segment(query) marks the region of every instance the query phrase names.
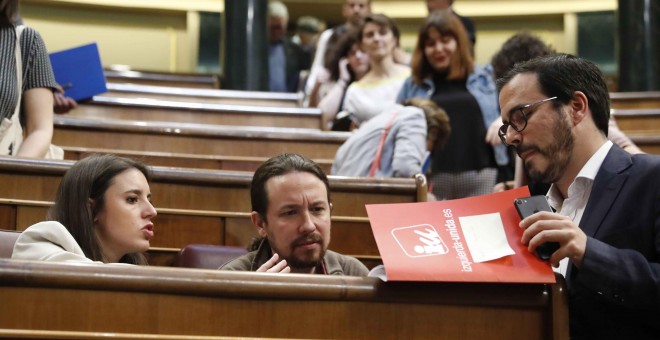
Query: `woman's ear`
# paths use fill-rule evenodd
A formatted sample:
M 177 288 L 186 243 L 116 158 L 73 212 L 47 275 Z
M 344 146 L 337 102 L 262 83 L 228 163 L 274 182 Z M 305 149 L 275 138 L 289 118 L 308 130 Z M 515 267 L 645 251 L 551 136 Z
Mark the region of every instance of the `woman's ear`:
M 92 215 L 93 222 L 96 223 L 98 220 L 96 216 L 93 216 L 94 206 L 94 200 L 88 197 L 87 208 L 89 212 L 91 216 Z

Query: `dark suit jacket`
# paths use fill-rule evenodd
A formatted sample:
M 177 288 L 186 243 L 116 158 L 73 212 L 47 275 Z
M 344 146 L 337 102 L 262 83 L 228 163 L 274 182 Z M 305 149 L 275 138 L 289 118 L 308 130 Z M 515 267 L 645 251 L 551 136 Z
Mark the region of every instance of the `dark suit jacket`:
M 292 42 L 289 38 L 285 38 L 283 43 L 286 59 L 286 86 L 288 92 L 295 92 L 298 90 L 298 86 L 300 79 L 300 71 L 302 70 L 309 69 L 310 65 L 310 56 L 303 51 L 302 47 Z
M 660 339 L 660 157 L 656 155 L 631 155 L 614 145 L 606 157 L 594 181 L 589 200 L 579 225 L 588 237 L 586 250 L 581 268 L 570 266 L 567 274 L 569 289 L 570 325 L 572 338 L 597 339 Z

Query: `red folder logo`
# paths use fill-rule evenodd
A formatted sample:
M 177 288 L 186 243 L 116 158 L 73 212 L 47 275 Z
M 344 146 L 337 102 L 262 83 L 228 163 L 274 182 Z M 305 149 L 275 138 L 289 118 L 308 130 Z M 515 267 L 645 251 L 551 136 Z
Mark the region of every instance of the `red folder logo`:
M 403 251 L 408 257 L 420 257 L 435 256 L 447 254 L 449 250 L 437 231 L 431 224 L 424 224 L 398 228 L 391 230 L 392 235 Z

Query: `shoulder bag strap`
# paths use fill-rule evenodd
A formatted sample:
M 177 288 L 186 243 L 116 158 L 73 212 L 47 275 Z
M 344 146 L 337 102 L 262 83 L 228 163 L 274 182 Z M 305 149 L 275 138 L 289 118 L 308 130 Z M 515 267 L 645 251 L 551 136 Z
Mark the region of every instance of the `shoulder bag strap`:
M 378 146 L 375 158 L 372 163 L 371 169 L 370 170 L 369 177 L 374 177 L 376 170 L 380 168 L 380 164 L 382 155 L 382 151 L 388 134 L 392 124 L 398 113 L 398 111 L 395 111 L 390 118 L 387 123 L 381 135 Z

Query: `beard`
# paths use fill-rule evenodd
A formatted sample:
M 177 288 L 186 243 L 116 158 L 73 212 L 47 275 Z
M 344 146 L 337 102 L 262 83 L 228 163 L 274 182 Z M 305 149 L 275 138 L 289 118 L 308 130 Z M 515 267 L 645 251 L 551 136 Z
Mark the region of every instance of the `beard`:
M 290 248 L 290 256 L 285 258 L 289 266 L 293 269 L 307 269 L 316 267 L 320 264 L 326 252 L 323 237 L 317 233 L 313 233 L 313 234 L 301 236 L 292 242 Z M 300 245 L 309 243 L 311 242 L 315 242 L 321 245 L 321 249 L 317 255 L 316 250 L 308 250 L 301 254 L 296 254 L 301 251 L 295 248 Z
M 526 160 L 524 165 L 527 171 L 529 177 L 532 181 L 544 183 L 553 183 L 559 180 L 570 161 L 574 146 L 574 138 L 572 135 L 570 124 L 560 115 L 559 115 L 552 131 L 554 143 L 542 148 L 535 145 L 522 145 L 515 149 L 519 155 L 531 149 L 546 159 L 548 163 L 546 168 L 543 170 L 534 167 L 531 160 Z

